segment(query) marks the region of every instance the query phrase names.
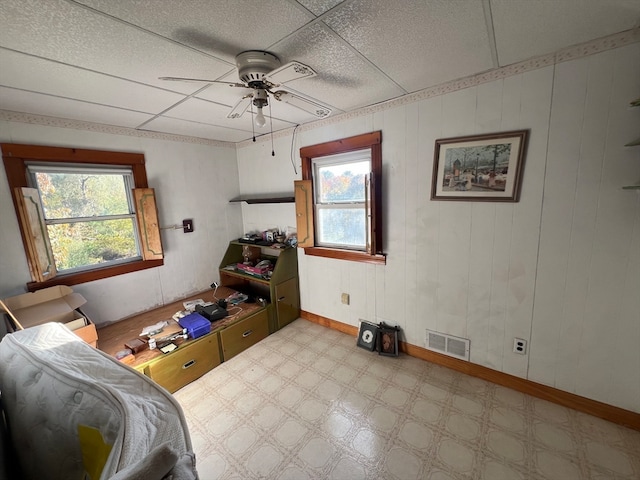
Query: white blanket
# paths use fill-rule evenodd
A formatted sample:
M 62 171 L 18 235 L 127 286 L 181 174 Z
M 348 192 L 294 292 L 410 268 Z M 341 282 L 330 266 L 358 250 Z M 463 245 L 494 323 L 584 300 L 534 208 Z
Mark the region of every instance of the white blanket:
M 4 410 L 8 420 L 12 441 L 20 459 L 20 463 L 27 478 L 48 479 L 106 479 L 141 462 L 153 451 L 162 451 L 158 447 L 167 443 L 179 458 L 191 451 L 189 434 L 181 407 L 171 395 L 148 378 L 82 341 L 61 324 L 50 323 L 6 335 L 0 344 L 0 385 Z

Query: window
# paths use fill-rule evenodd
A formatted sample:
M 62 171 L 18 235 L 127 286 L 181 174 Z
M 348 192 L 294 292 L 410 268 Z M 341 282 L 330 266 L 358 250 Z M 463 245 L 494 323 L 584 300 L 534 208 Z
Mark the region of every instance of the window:
M 143 155 L 138 154 L 7 144 L 1 144 L 5 168 L 13 196 L 33 282 L 28 285 L 30 290 L 58 284 L 71 285 L 162 265 L 162 254 L 153 189 L 148 189 Z
M 370 153 L 368 150 L 317 158 L 312 160 L 313 166 L 313 183 L 316 225 L 317 232 L 316 239 L 316 245 L 324 247 L 341 248 L 366 251 L 368 242 L 367 227 L 367 192 L 371 169 Z
M 386 263 L 382 248 L 381 169 L 381 132 L 375 132 L 345 139 L 307 147 L 301 149 L 303 181 L 296 181 L 296 211 L 299 247 L 304 247 L 306 254 L 374 263 Z
M 113 168 L 94 166 L 62 166 L 38 164 L 28 164 L 29 184 L 36 189 L 42 205 L 45 226 L 58 274 L 87 270 L 96 265 L 106 266 L 141 257 L 137 233 L 132 190 L 134 185 L 131 169 Z

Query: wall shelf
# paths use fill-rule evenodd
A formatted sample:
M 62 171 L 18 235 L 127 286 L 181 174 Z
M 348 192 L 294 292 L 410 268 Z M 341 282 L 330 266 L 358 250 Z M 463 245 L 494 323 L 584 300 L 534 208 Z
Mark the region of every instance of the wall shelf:
M 295 203 L 295 197 L 291 194 L 283 193 L 285 194 L 254 194 L 242 195 L 238 197 L 232 199 L 228 202 L 233 203 L 245 202 L 248 204 L 257 204 L 280 203 Z

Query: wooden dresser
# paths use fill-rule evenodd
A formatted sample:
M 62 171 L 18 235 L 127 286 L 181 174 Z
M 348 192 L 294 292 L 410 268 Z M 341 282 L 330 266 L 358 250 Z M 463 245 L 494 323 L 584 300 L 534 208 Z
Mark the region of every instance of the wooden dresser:
M 224 361 L 231 358 L 269 335 L 269 314 L 267 308 L 256 303 L 243 303 L 236 306 L 228 306 L 229 317 L 213 322 L 211 332 L 196 339 L 179 339 L 173 342 L 179 347 L 170 353 L 164 354 L 157 349 L 150 350 L 146 348 L 135 355 L 135 362 L 130 366 L 151 378 L 170 392 L 174 392 L 203 375 Z M 138 337 L 144 327 L 153 325 L 162 320 L 170 320 L 175 313 L 184 309 L 183 301 L 202 299 L 207 302 L 214 301 L 214 290 L 209 290 L 204 292 L 105 326 L 98 329 L 98 348 L 113 356 L 126 348 L 125 343 Z M 216 292 L 216 298 L 225 298 L 235 291 L 226 287 L 219 287 Z

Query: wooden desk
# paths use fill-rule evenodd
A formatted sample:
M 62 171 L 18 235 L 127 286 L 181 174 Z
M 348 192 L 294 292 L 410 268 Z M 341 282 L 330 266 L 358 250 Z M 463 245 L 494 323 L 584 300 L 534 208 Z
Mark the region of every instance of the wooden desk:
M 157 349 L 150 350 L 146 348 L 135 355 L 135 362 L 130 366 L 148 376 L 172 392 L 191 382 L 219 364 L 266 337 L 269 333 L 267 308 L 255 303 L 243 303 L 236 306 L 228 305 L 229 316 L 212 323 L 212 329 L 210 333 L 196 339 L 179 339 L 173 342 L 179 347 L 169 354 L 164 354 Z M 214 301 L 212 289 L 99 328 L 98 333 L 98 348 L 113 357 L 118 352 L 125 349 L 125 342 L 138 337 L 143 328 L 164 320 L 170 320 L 176 312 L 184 310 L 183 302 L 200 298 L 206 302 Z M 225 298 L 236 291 L 225 287 L 218 287 L 215 296 L 219 299 Z

